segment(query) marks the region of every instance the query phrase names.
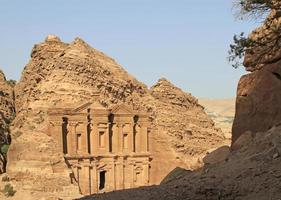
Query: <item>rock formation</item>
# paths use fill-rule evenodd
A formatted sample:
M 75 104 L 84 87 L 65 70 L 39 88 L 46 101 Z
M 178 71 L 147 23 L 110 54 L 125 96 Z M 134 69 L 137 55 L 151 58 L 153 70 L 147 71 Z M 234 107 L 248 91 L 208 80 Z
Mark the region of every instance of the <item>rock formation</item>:
M 244 63 L 245 69 L 251 73 L 242 76 L 238 84 L 236 106 L 236 113 L 232 131 L 233 133 L 232 138 L 233 142 L 238 139 L 240 135 L 247 131 L 251 131 L 254 133 L 258 131 L 265 131 L 276 125 L 280 124 L 281 120 L 281 108 L 279 103 L 281 99 L 281 68 L 280 33 L 281 22 L 280 11 L 272 10 L 262 26 L 253 31 L 250 35 L 249 38 L 254 41 L 264 42 L 267 44 L 255 46 L 246 52 Z M 280 8 L 280 1 L 273 1 L 276 6 Z M 268 42 L 266 41 L 276 41 L 276 43 Z
M 15 112 L 14 105 L 14 101 L 13 88 L 7 81 L 3 72 L 0 69 L 0 148 L 5 144 L 10 144 L 9 126 L 13 119 Z M 5 156 L 7 155 L 2 155 L 0 150 L 0 174 L 4 172 L 5 172 L 6 159 Z
M 204 199 L 213 200 L 221 199 L 226 200 L 240 199 L 257 200 L 279 199 L 281 191 L 281 170 L 280 166 L 281 162 L 281 127 L 277 126 L 266 132 L 262 132 L 256 133 L 255 137 L 245 135 L 241 136 L 241 140 L 234 145 L 238 147 L 230 153 L 223 150 L 225 159 L 214 164 L 206 165 L 202 168 L 193 172 L 182 170 L 176 177 L 164 184 L 157 186 L 128 190 L 82 198 L 81 200 L 110 199 L 119 200 L 123 199 L 146 200 L 155 200 L 159 199 L 172 200 L 200 200 Z
M 280 61 L 264 66 L 262 69 L 255 71 L 242 77 L 239 82 L 237 94 L 236 109 L 236 113 L 234 122 L 233 127 L 233 133 L 232 137 L 234 142 L 240 135 L 247 131 L 251 131 L 254 133 L 258 131 L 265 131 L 276 125 L 280 124 L 281 120 L 281 107 L 279 103 L 281 100 L 281 59 Z
M 223 199 L 227 200 L 238 199 L 260 200 L 275 199 L 279 199 L 281 192 L 280 188 L 281 176 L 281 171 L 280 167 L 281 161 L 281 112 L 279 103 L 281 100 L 281 72 L 280 31 L 281 23 L 280 12 L 273 11 L 266 20 L 264 25 L 253 32 L 249 37 L 253 40 L 265 40 L 273 37 L 277 37 L 277 42 L 272 49 L 267 49 L 271 44 L 269 43 L 264 46 L 259 46 L 246 52 L 245 62 L 244 63 L 246 68 L 250 73 L 243 76 L 240 80 L 237 91 L 236 110 L 235 118 L 233 126 L 232 145 L 231 150 L 225 146 L 217 149 L 209 154 L 203 159 L 205 166 L 200 169 L 194 171 L 176 170 L 167 177 L 168 181 L 161 185 L 93 196 L 82 198 L 86 200 L 95 199 L 128 199 L 143 200 L 148 199 L 152 200 L 161 199 L 169 200 L 182 199 L 198 200 L 205 199 Z M 280 4 L 280 1 L 271 1 L 274 3 Z M 275 30 L 280 30 L 277 34 Z M 265 53 L 264 54 L 264 50 L 269 50 Z
M 57 151 L 57 143 L 50 136 L 46 135 L 47 123 L 47 110 L 57 105 L 78 104 L 91 101 L 99 91 L 99 103 L 108 108 L 121 103 L 125 103 L 131 106 L 134 110 L 148 112 L 151 124 L 150 145 L 153 158 L 151 166 L 152 183 L 157 184 L 171 171 L 178 166 L 186 168 L 196 168 L 202 164 L 202 158 L 209 149 L 213 149 L 225 143 L 224 138 L 220 130 L 215 127 L 213 121 L 207 116 L 202 107 L 198 103 L 197 99 L 179 89 L 163 78 L 158 83 L 150 89 L 129 74 L 111 58 L 99 51 L 92 48 L 82 40 L 77 38 L 70 44 L 63 43 L 57 36 L 48 36 L 43 43 L 35 45 L 31 54 L 31 59 L 24 70 L 21 79 L 15 88 L 15 104 L 17 113 L 12 131 L 13 141 L 9 153 L 8 173 L 12 179 L 17 181 L 19 187 L 28 188 L 35 188 L 39 192 L 52 192 L 56 191 L 66 195 L 67 191 L 74 191 L 68 181 L 69 169 L 64 162 L 62 153 Z M 64 170 L 54 173 L 56 165 L 65 166 Z

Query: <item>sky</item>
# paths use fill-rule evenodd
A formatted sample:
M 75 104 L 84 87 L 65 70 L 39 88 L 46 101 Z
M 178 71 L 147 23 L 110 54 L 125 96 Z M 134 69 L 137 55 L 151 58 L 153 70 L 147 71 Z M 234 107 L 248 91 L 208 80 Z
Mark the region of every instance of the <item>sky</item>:
M 150 87 L 157 82 L 158 78 L 165 77 L 177 86 L 197 97 L 204 98 L 235 98 L 237 84 L 241 75 L 246 73 L 243 68 L 235 69 L 227 62 L 228 50 L 234 34 L 242 32 L 248 32 L 259 25 L 252 21 L 239 21 L 233 16 L 232 0 L 132 0 L 50 0 L 46 1 L 30 0 L 0 0 L 0 67 L 9 79 L 19 80 L 23 69 L 30 59 L 30 54 L 34 44 L 43 42 L 47 34 L 54 34 L 60 37 L 63 42 L 72 42 L 76 36 L 80 37 L 93 47 L 102 51 L 113 58 L 131 74 Z

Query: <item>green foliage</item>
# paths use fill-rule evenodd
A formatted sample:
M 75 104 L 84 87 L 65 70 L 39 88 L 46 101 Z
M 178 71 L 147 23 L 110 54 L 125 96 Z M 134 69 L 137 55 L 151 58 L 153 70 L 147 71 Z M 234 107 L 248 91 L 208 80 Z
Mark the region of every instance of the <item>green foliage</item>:
M 9 148 L 9 145 L 8 144 L 4 144 L 0 147 L 2 148 L 0 149 L 2 154 L 6 157 L 7 157 L 7 153 Z
M 11 184 L 6 184 L 3 190 L 0 191 L 7 197 L 10 197 L 14 196 L 14 195 L 16 192 Z
M 275 34 L 277 39 L 273 40 L 268 40 L 265 38 L 261 41 L 255 41 L 251 40 L 242 33 L 238 35 L 234 35 L 233 42 L 230 46 L 230 50 L 228 51 L 229 55 L 228 60 L 235 69 L 242 65 L 245 54 L 245 52 L 252 53 L 252 50 L 258 48 L 266 50 L 260 52 L 260 57 L 266 54 L 273 49 L 270 47 L 275 45 L 279 37 L 280 31 L 281 30 L 277 30 Z M 245 16 L 249 16 L 251 18 L 264 20 L 263 16 L 266 16 L 271 10 L 275 10 L 281 13 L 281 4 L 279 0 L 234 0 L 234 6 L 238 12 L 237 14 L 240 19 L 245 19 Z
M 276 3 L 272 3 L 277 1 L 275 0 L 237 0 L 234 2 L 234 6 L 238 12 L 237 11 L 238 18 L 239 16 L 242 20 L 243 19 L 246 17 L 254 18 L 255 19 L 259 19 L 266 14 L 268 14 L 269 11 L 276 8 Z
M 238 35 L 234 35 L 233 40 L 233 44 L 230 45 L 230 49 L 228 52 L 229 55 L 228 60 L 232 65 L 235 68 L 237 68 L 242 65 L 243 59 L 245 55 L 246 50 L 248 50 L 255 45 L 255 42 L 244 36 L 244 33 L 242 33 Z

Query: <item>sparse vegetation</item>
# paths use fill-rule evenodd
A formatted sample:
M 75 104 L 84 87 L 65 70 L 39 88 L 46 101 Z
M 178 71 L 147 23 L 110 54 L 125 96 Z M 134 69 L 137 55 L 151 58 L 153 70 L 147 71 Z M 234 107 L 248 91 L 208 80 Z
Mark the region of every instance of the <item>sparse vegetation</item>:
M 9 147 L 9 145 L 8 144 L 4 144 L 0 147 L 2 148 L 0 149 L 2 154 L 7 158 L 7 154 Z
M 247 36 L 243 33 L 237 34 L 239 35 L 234 35 L 233 42 L 230 46 L 229 55 L 228 59 L 234 68 L 237 68 L 243 64 L 243 60 L 246 52 L 250 54 L 257 53 L 257 59 L 256 64 L 260 64 L 263 60 L 267 58 L 267 55 L 274 54 L 281 44 L 280 40 L 281 32 L 281 28 L 279 20 L 278 20 L 281 16 L 281 2 L 278 0 L 237 0 L 233 3 L 235 8 L 237 17 L 242 20 L 247 19 L 261 20 L 261 22 L 268 21 L 263 28 L 252 32 L 252 36 Z
M 3 190 L 0 191 L 7 197 L 10 197 L 14 196 L 14 195 L 16 192 L 11 184 L 6 184 Z

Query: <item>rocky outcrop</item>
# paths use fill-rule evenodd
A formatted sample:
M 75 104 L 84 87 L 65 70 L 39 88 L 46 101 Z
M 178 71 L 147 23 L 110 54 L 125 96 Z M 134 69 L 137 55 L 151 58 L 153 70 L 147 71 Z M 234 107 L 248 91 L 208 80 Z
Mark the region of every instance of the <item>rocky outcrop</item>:
M 266 65 L 261 69 L 253 72 L 249 74 L 245 75 L 240 79 L 238 87 L 236 105 L 236 113 L 234 122 L 233 127 L 233 133 L 232 138 L 234 143 L 240 135 L 247 131 L 250 131 L 254 133 L 260 131 L 265 131 L 276 125 L 281 124 L 281 106 L 279 102 L 281 101 L 281 60 L 278 62 Z
M 219 199 L 228 200 L 239 199 L 256 200 L 279 199 L 281 191 L 281 170 L 280 166 L 281 162 L 281 126 L 275 127 L 268 131 L 256 133 L 254 137 L 247 137 L 242 140 L 240 144 L 236 144 L 238 148 L 229 153 L 225 147 L 222 150 L 224 159 L 219 162 L 207 165 L 200 169 L 194 172 L 186 171 L 180 171 L 170 178 L 168 182 L 159 186 L 146 187 L 132 190 L 121 191 L 88 197 L 82 198 L 84 200 L 105 199 L 112 200 L 130 199 L 139 200 L 155 200 L 159 199 L 172 200 L 200 200 L 204 199 L 215 200 Z M 217 157 L 218 153 L 215 151 L 213 156 Z
M 13 142 L 9 151 L 8 174 L 26 187 L 36 187 L 38 191 L 53 192 L 53 187 L 58 186 L 60 192 L 66 191 L 57 179 L 59 176 L 62 182 L 67 180 L 67 170 L 57 172 L 54 166 L 64 164 L 60 152 L 56 152 L 56 142 L 46 134 L 47 122 L 47 110 L 56 105 L 77 104 L 90 101 L 95 97 L 98 90 L 100 103 L 106 107 L 110 107 L 120 103 L 125 103 L 131 105 L 133 109 L 149 113 L 151 125 L 150 146 L 153 158 L 151 169 L 153 183 L 158 183 L 172 170 L 176 167 L 194 168 L 202 163 L 201 158 L 206 154 L 207 150 L 217 147 L 224 143 L 224 139 L 220 130 L 215 128 L 214 124 L 206 114 L 195 98 L 174 86 L 165 79 L 161 79 L 151 90 L 129 74 L 111 58 L 91 47 L 78 37 L 70 44 L 62 43 L 57 36 L 48 36 L 43 43 L 35 45 L 31 54 L 31 59 L 24 70 L 20 82 L 16 85 L 15 90 L 17 116 L 14 122 L 13 131 Z M 64 182 L 65 187 L 70 186 Z M 29 181 L 25 179 L 28 175 Z
M 156 121 L 157 125 L 167 137 L 169 146 L 172 146 L 174 150 L 178 153 L 182 160 L 189 165 L 196 164 L 198 157 L 197 155 L 203 155 L 210 149 L 217 144 L 222 144 L 223 136 L 220 130 L 214 127 L 214 123 L 204 111 L 204 108 L 199 104 L 197 99 L 190 94 L 184 92 L 180 89 L 176 87 L 167 80 L 165 79 L 160 79 L 156 85 L 151 88 L 151 95 L 157 100 L 155 105 L 156 105 L 155 115 L 157 116 Z
M 10 144 L 9 126 L 12 121 L 14 117 L 15 112 L 14 103 L 13 87 L 8 83 L 4 74 L 0 69 L 0 148 L 5 144 Z M 5 155 L 0 155 L 0 173 L 4 173 L 5 172 L 6 160 L 6 155 Z M 1 154 L 1 150 L 0 153 Z
M 281 4 L 279 0 L 274 0 L 269 3 L 272 3 L 271 8 L 272 8 L 269 14 L 262 25 L 253 31 L 248 37 L 253 45 L 252 47 L 247 50 L 244 61 L 244 65 L 247 71 L 252 71 L 258 70 L 262 68 L 266 65 L 276 62 L 281 59 L 281 51 L 280 47 L 281 43 L 280 39 L 281 29 L 281 14 L 280 16 L 281 8 Z
M 246 51 L 244 62 L 245 69 L 251 73 L 242 76 L 239 82 L 237 91 L 236 110 L 235 120 L 234 121 L 232 130 L 233 134 L 232 139 L 232 143 L 238 139 L 240 135 L 247 131 L 250 131 L 254 133 L 258 131 L 265 131 L 276 125 L 281 123 L 280 105 L 279 103 L 281 99 L 281 51 L 280 30 L 281 24 L 280 7 L 280 1 L 272 1 L 273 8 L 263 24 L 249 35 L 249 39 L 253 41 L 254 46 Z

